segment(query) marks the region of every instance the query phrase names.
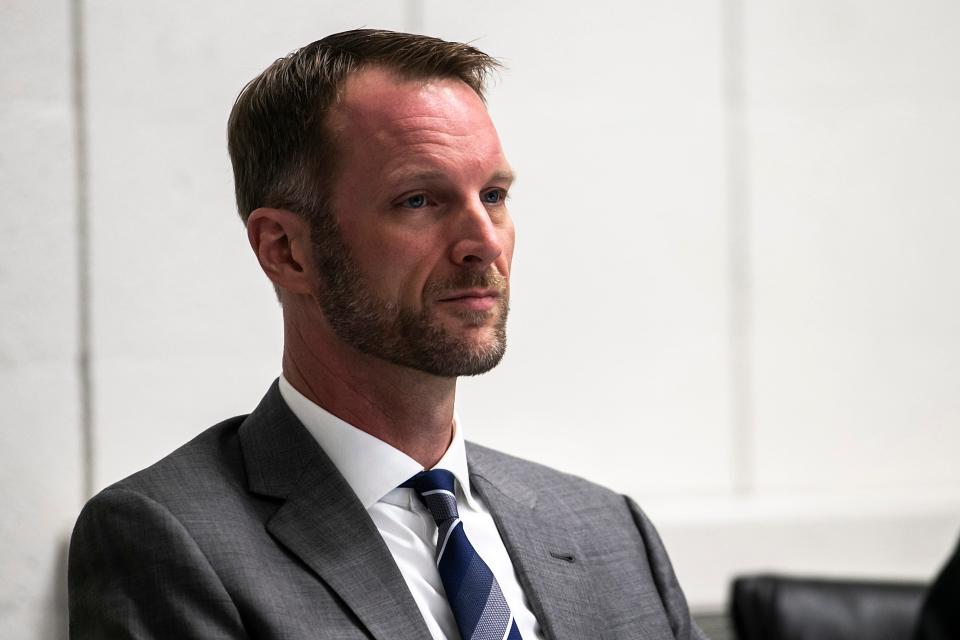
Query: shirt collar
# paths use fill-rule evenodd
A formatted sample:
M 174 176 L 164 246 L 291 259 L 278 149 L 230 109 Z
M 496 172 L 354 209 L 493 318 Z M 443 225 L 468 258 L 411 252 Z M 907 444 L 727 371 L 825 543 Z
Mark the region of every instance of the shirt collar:
M 321 447 L 353 490 L 365 508 L 369 509 L 401 484 L 424 469 L 419 463 L 401 451 L 337 417 L 311 401 L 298 391 L 281 375 L 279 379 L 279 389 L 282 397 L 296 417 L 301 421 Z M 470 489 L 468 469 L 461 421 L 455 412 L 453 429 L 454 433 L 451 443 L 439 462 L 433 467 L 449 470 L 455 477 L 470 508 L 479 508 Z

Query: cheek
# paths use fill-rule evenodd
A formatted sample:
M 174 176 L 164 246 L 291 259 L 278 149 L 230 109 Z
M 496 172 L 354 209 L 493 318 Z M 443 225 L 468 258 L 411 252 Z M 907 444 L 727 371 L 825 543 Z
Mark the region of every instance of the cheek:
M 425 286 L 436 276 L 435 270 L 436 262 L 426 248 L 407 242 L 382 247 L 371 256 L 372 264 L 380 284 L 381 293 L 389 299 L 402 306 L 421 306 Z
M 409 251 L 403 242 L 380 229 L 370 229 L 370 222 L 351 220 L 340 224 L 341 237 L 350 250 L 363 276 L 370 287 L 382 297 L 393 300 L 397 295 L 397 290 L 407 269 L 405 253 Z
M 391 268 L 398 283 L 398 294 L 407 305 L 421 303 L 425 287 L 432 277 L 433 273 L 428 264 L 421 260 L 397 262 Z

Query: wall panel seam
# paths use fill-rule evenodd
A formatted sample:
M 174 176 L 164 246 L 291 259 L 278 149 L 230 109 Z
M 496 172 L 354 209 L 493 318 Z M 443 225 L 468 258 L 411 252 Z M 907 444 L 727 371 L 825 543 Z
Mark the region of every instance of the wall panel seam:
M 76 244 L 77 250 L 77 367 L 79 392 L 82 480 L 83 500 L 87 499 L 93 492 L 94 458 L 91 324 L 91 281 L 89 215 L 88 132 L 85 65 L 86 61 L 83 0 L 69 0 L 71 37 L 73 124 L 74 139 Z

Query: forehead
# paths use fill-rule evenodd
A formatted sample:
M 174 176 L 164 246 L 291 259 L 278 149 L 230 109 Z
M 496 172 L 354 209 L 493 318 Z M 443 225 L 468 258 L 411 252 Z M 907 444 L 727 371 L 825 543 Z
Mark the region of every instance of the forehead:
M 401 78 L 384 68 L 372 67 L 354 74 L 346 81 L 339 101 L 331 111 L 328 123 L 338 141 L 341 152 L 346 157 L 403 153 L 408 162 L 411 155 L 436 155 L 440 150 L 452 161 L 470 162 L 482 159 L 504 162 L 498 136 L 484 104 L 478 95 L 461 80 L 447 78 L 409 79 Z

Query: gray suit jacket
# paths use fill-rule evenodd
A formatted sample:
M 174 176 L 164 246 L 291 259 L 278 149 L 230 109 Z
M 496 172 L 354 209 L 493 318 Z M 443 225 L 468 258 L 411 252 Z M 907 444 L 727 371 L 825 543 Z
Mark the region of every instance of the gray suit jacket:
M 275 382 L 254 413 L 218 424 L 154 465 L 104 490 L 88 503 L 80 515 L 71 541 L 68 576 L 71 638 L 281 639 L 334 638 L 338 639 L 425 640 L 430 636 L 413 598 L 377 529 L 339 472 L 282 400 Z M 704 638 L 691 619 L 666 553 L 652 525 L 632 501 L 586 481 L 468 443 L 467 451 L 471 482 L 490 509 L 531 606 L 548 639 L 638 638 L 686 640 Z

